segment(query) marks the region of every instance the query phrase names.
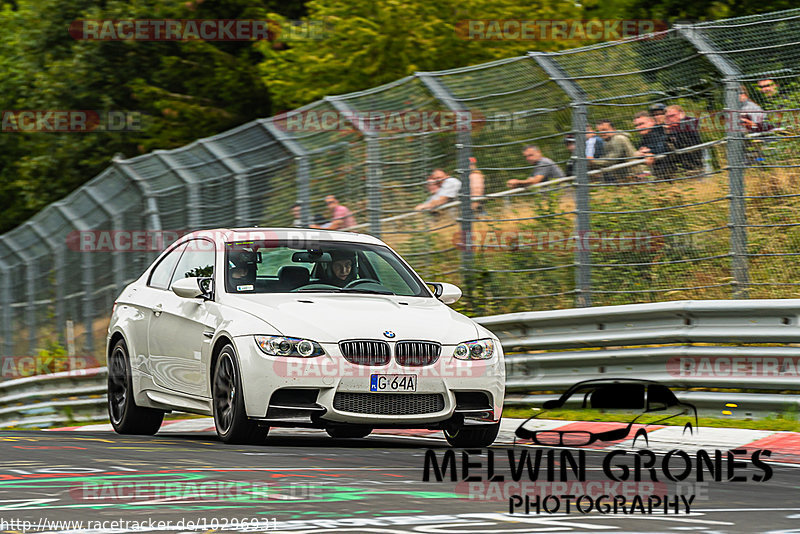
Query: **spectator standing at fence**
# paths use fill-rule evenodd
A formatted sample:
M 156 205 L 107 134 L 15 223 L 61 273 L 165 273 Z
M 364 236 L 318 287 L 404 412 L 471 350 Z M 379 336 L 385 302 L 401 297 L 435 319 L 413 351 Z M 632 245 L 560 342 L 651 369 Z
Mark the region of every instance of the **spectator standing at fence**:
M 553 160 L 543 156 L 539 147 L 534 145 L 529 145 L 523 150 L 523 154 L 529 164 L 533 166 L 530 178 L 522 179 L 511 179 L 507 181 L 507 186 L 510 188 L 532 185 L 547 181 L 551 179 L 556 179 L 564 177 L 564 173 Z
M 701 144 L 699 129 L 699 122 L 697 118 L 688 117 L 680 105 L 669 105 L 666 110 L 665 118 L 667 131 L 667 141 L 671 151 L 689 148 Z M 691 172 L 699 171 L 702 166 L 702 153 L 699 149 L 694 151 L 677 154 L 671 153 L 668 157 L 674 167 Z
M 570 156 L 565 166 L 567 176 L 575 176 L 574 168 L 574 164 L 576 159 L 575 153 L 576 147 L 576 142 L 575 138 L 571 133 L 565 137 L 565 144 L 567 149 L 570 153 Z
M 750 99 L 745 87 L 741 86 L 739 95 L 740 107 L 739 122 L 748 132 L 752 133 L 766 131 L 771 129 L 765 121 L 767 115 L 761 107 Z
M 636 151 L 630 140 L 630 135 L 626 132 L 616 131 L 611 120 L 603 119 L 597 122 L 596 128 L 599 136 L 603 139 L 605 153 L 603 158 L 596 158 L 589 161 L 590 165 L 595 168 L 604 168 L 623 163 L 632 159 L 636 158 Z M 615 182 L 630 175 L 637 175 L 647 170 L 642 164 L 604 172 L 603 179 L 607 182 Z
M 477 161 L 475 157 L 469 157 L 469 170 L 470 168 L 469 178 L 471 202 L 471 209 L 474 217 L 488 217 L 481 200 L 474 200 L 484 196 L 485 190 L 485 178 L 482 172 L 477 167 Z
M 787 108 L 787 104 L 785 100 L 787 96 L 775 80 L 768 78 L 764 79 L 758 80 L 757 85 L 759 92 L 758 101 L 764 109 L 775 110 Z
M 356 225 L 356 221 L 352 213 L 348 208 L 341 204 L 335 196 L 330 195 L 324 198 L 331 217 L 330 222 L 322 225 L 310 225 L 310 228 L 316 228 L 334 230 L 348 228 Z
M 640 144 L 636 153 L 637 157 L 645 158 L 646 163 L 651 170 L 650 172 L 659 178 L 668 178 L 674 170 L 668 158 L 656 158 L 653 156 L 667 154 L 669 151 L 667 144 L 667 136 L 662 125 L 657 124 L 651 113 L 645 111 L 641 111 L 634 116 L 633 124 L 640 136 Z M 639 176 L 645 176 L 649 173 L 646 171 Z
M 415 207 L 416 211 L 433 210 L 449 202 L 457 199 L 461 186 L 461 181 L 448 175 L 443 169 L 435 169 L 427 179 L 427 187 L 431 195 L 425 202 L 420 204 Z
M 588 159 L 602 158 L 604 154 L 604 140 L 596 134 L 591 126 L 588 126 L 586 133 L 586 147 L 585 152 L 587 160 Z
M 666 110 L 667 106 L 662 103 L 656 103 L 651 105 L 649 109 L 649 114 L 654 120 L 656 124 L 664 126 L 666 122 Z
M 300 203 L 295 203 L 292 207 L 293 222 L 291 226 L 298 228 L 304 227 L 302 222 L 301 205 Z
M 586 146 L 585 151 L 587 160 L 598 158 L 602 158 L 604 153 L 604 142 L 594 131 L 591 126 L 588 125 L 586 135 Z M 576 140 L 574 134 L 568 134 L 565 138 L 566 149 L 570 152 L 570 157 L 565 165 L 566 169 L 566 176 L 575 176 L 574 168 L 576 144 Z

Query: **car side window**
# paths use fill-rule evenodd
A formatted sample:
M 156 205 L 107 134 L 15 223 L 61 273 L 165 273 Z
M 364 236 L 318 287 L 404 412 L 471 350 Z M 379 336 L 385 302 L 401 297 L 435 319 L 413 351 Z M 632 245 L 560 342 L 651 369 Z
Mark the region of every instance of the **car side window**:
M 178 246 L 164 257 L 152 271 L 147 285 L 154 288 L 161 289 L 166 289 L 169 287 L 171 278 L 173 271 L 185 248 L 185 243 Z
M 192 277 L 209 277 L 213 276 L 215 256 L 213 243 L 206 240 L 192 240 L 187 243 L 187 247 L 180 259 L 170 282 L 170 288 L 176 280 Z

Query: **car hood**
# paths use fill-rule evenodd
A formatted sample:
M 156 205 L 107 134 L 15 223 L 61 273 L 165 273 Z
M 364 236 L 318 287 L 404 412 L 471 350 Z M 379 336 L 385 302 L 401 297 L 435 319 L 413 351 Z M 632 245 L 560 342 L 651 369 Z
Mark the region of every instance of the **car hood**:
M 285 336 L 306 338 L 322 343 L 332 343 L 347 339 L 433 340 L 447 345 L 475 339 L 479 334 L 476 323 L 433 298 L 364 295 L 314 294 L 301 294 L 268 294 L 226 295 L 226 304 L 246 312 L 267 322 Z M 387 331 L 393 332 L 396 337 L 388 338 L 383 334 Z M 254 332 L 253 334 L 269 334 L 273 332 Z

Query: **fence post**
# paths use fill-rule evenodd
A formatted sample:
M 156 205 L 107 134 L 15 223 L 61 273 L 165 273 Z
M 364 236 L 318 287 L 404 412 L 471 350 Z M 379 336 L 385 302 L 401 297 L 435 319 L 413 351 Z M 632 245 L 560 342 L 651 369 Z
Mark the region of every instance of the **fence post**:
M 456 137 L 457 173 L 462 185 L 459 191 L 460 225 L 462 239 L 461 270 L 466 273 L 464 284 L 469 296 L 473 287 L 474 259 L 472 241 L 472 226 L 473 216 L 471 204 L 470 164 L 469 160 L 472 156 L 472 143 L 471 130 L 472 124 L 470 111 L 431 73 L 417 72 L 416 75 L 422 83 L 438 101 L 457 116 L 457 125 L 463 125 L 464 119 L 468 122 L 469 128 L 458 127 Z
M 560 67 L 551 54 L 533 52 L 529 54 L 545 72 L 571 100 L 573 129 L 576 143 L 575 156 L 576 232 L 580 245 L 585 242 L 584 238 L 591 229 L 590 195 L 588 171 L 588 163 L 585 156 L 588 97 L 578 84 Z M 575 255 L 576 271 L 575 275 L 576 307 L 588 307 L 592 305 L 591 252 L 587 247 L 578 246 Z
M 382 203 L 380 185 L 380 153 L 379 138 L 375 132 L 363 126 L 363 121 L 351 120 L 357 115 L 357 111 L 352 108 L 341 98 L 333 97 L 325 97 L 324 100 L 329 103 L 359 131 L 363 138 L 366 145 L 366 186 L 368 222 L 371 234 L 379 238 L 381 234 L 381 215 Z
M 0 285 L 0 332 L 3 338 L 3 344 L 0 350 L 0 369 L 2 369 L 2 357 L 13 357 L 13 342 L 12 313 L 11 302 L 12 298 L 11 293 L 11 287 L 10 266 L 0 257 L 0 271 L 2 271 L 2 285 Z
M 82 252 L 81 257 L 81 261 L 83 296 L 83 304 L 82 308 L 83 320 L 85 331 L 85 349 L 87 353 L 93 352 L 94 348 L 93 328 L 94 312 L 94 305 L 93 300 L 95 284 L 92 253 L 88 252 Z M 60 211 L 63 216 L 74 225 L 79 232 L 84 232 L 92 230 L 79 218 L 80 217 L 61 201 L 53 204 L 54 208 Z
M 200 192 L 195 175 L 189 171 L 181 167 L 171 154 L 162 150 L 155 150 L 152 155 L 163 162 L 167 167 L 179 177 L 184 184 L 184 188 L 187 193 L 187 205 L 185 210 L 187 213 L 186 223 L 190 232 L 199 229 L 202 211 L 200 199 Z
M 744 179 L 745 166 L 744 145 L 745 141 L 743 132 L 739 124 L 739 111 L 740 107 L 739 94 L 739 81 L 727 79 L 725 83 L 726 101 L 726 109 L 729 119 L 726 123 L 732 127 L 727 130 L 728 143 L 727 148 L 731 200 L 730 207 L 731 249 L 733 276 L 735 284 L 733 294 L 734 298 L 748 298 L 749 282 L 746 224 L 747 224 Z
M 86 184 L 84 191 L 87 195 L 101 210 L 105 212 L 112 225 L 112 231 L 117 232 L 126 231 L 130 231 L 133 229 L 124 229 L 121 220 L 121 214 L 110 210 L 105 205 L 103 200 L 95 189 L 95 185 L 91 183 Z M 124 285 L 126 280 L 125 273 L 125 259 L 122 255 L 126 253 L 115 248 L 112 251 L 112 259 L 114 282 L 117 294 L 122 291 Z
M 34 300 L 35 296 L 36 279 L 32 269 L 32 257 L 16 243 L 13 241 L 12 237 L 7 234 L 3 237 L 5 243 L 22 261 L 25 266 L 26 278 L 26 291 L 27 303 L 25 309 L 25 320 L 28 331 L 29 354 L 33 355 L 36 349 L 36 343 L 37 325 Z
M 310 175 L 307 152 L 300 144 L 290 137 L 286 135 L 283 131 L 275 126 L 271 119 L 263 119 L 257 121 L 269 134 L 286 148 L 290 153 L 294 155 L 297 166 L 296 171 L 297 193 L 297 201 L 300 205 L 301 211 L 301 220 L 303 225 L 307 227 L 312 223 L 310 187 Z
M 734 282 L 732 298 L 747 298 L 749 286 L 749 272 L 747 256 L 746 205 L 744 184 L 745 158 L 744 154 L 745 142 L 744 133 L 739 124 L 739 84 L 743 76 L 738 67 L 728 60 L 705 36 L 702 29 L 695 26 L 677 26 L 679 34 L 692 44 L 700 53 L 704 55 L 724 77 L 726 119 L 726 131 L 730 204 L 729 209 L 730 247 L 731 265 Z
M 64 289 L 65 243 L 58 244 L 53 238 L 38 226 L 36 221 L 32 219 L 30 222 L 31 229 L 48 247 L 51 250 L 54 264 L 55 284 L 54 301 L 55 317 L 55 331 L 58 342 L 63 342 L 64 338 L 61 327 L 64 323 Z
M 118 155 L 113 158 L 112 164 L 121 174 L 129 179 L 136 185 L 144 199 L 146 207 L 144 217 L 147 222 L 145 230 L 157 232 L 162 230 L 161 219 L 156 198 L 153 194 L 147 181 L 136 173 L 133 169 L 129 168 L 122 156 Z M 158 252 L 154 254 L 149 254 L 151 260 L 158 256 Z
M 234 177 L 235 187 L 235 219 L 237 226 L 242 227 L 252 226 L 249 206 L 249 184 L 245 169 L 234 160 L 230 156 L 223 148 L 214 142 L 214 138 L 198 139 L 197 143 L 220 163 L 228 169 Z

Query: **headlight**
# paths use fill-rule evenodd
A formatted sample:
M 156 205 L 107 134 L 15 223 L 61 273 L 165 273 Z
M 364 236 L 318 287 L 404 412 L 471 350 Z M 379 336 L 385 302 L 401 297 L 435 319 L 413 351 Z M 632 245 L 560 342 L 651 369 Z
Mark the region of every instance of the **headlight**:
M 255 336 L 255 340 L 260 350 L 266 354 L 273 356 L 302 357 L 314 357 L 326 354 L 318 343 L 306 339 L 275 336 Z
M 482 339 L 480 340 L 464 342 L 456 346 L 454 353 L 455 358 L 465 360 L 481 360 L 490 359 L 493 355 L 495 351 L 494 343 L 492 339 Z

